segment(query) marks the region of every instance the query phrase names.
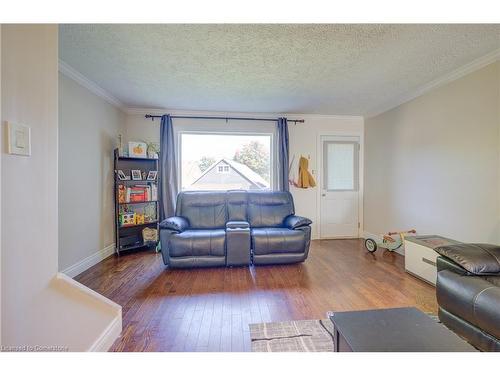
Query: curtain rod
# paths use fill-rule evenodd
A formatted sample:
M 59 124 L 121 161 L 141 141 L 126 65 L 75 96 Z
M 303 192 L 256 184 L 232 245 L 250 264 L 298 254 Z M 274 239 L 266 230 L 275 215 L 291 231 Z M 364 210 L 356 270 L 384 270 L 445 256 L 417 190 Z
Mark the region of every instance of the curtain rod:
M 175 118 L 196 119 L 219 120 L 240 120 L 263 121 L 272 121 L 276 122 L 279 119 L 273 118 L 262 118 L 240 117 L 222 117 L 200 116 L 188 116 L 176 115 L 172 115 L 171 118 Z M 160 118 L 163 116 L 157 115 L 146 114 L 144 118 L 151 118 L 152 122 L 156 118 Z M 295 119 L 289 120 L 287 119 L 288 122 L 299 123 L 305 123 L 304 119 Z

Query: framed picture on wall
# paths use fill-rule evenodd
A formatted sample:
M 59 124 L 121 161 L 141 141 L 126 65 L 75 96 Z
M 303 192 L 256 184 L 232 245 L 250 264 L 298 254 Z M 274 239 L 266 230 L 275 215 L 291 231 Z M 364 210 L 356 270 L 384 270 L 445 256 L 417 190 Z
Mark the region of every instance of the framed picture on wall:
M 131 170 L 132 181 L 133 180 L 142 180 L 142 174 L 140 170 Z

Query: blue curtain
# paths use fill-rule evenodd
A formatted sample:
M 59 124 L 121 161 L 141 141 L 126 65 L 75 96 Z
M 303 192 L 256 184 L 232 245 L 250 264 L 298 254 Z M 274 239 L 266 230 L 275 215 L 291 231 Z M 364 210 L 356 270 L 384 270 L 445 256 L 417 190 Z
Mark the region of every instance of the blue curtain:
M 287 119 L 285 118 L 279 118 L 277 123 L 278 137 L 278 190 L 285 191 L 289 191 L 289 137 Z
M 160 197 L 160 221 L 175 214 L 175 206 L 178 189 L 176 167 L 177 169 L 172 120 L 170 115 L 166 114 L 161 117 L 160 140 L 160 158 L 159 162 L 160 166 L 161 182 L 161 186 L 159 187 Z

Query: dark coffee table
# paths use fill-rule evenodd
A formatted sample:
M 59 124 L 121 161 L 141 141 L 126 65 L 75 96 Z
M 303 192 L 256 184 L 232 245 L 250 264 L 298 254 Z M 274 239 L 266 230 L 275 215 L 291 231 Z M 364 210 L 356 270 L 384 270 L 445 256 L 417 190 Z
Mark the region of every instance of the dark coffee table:
M 476 351 L 473 347 L 445 327 L 424 313 L 415 308 L 395 308 L 389 309 L 343 312 L 336 312 L 329 316 L 334 326 L 335 351 L 371 352 L 463 352 Z

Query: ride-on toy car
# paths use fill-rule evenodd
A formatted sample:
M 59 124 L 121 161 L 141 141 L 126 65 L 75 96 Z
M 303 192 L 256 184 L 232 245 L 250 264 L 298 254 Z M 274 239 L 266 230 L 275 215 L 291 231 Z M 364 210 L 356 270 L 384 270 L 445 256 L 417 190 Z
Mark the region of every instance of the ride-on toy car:
M 398 249 L 404 245 L 404 240 L 405 236 L 412 235 L 416 235 L 416 230 L 412 229 L 412 230 L 401 232 L 390 232 L 386 234 L 382 235 L 382 241 L 377 242 L 374 238 L 365 238 L 365 247 L 368 251 L 372 253 L 376 251 L 379 247 L 390 251 L 394 251 Z

